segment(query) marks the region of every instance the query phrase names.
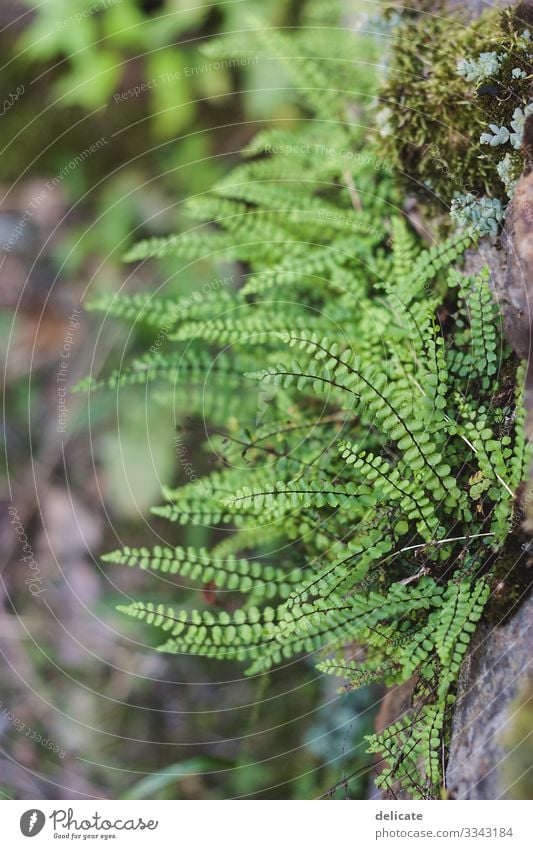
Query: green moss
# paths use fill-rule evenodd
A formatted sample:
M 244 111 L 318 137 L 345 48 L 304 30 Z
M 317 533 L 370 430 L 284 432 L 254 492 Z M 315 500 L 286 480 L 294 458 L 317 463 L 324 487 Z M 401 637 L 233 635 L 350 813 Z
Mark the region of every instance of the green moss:
M 452 197 L 469 193 L 505 199 L 506 192 L 495 166 L 508 153 L 517 172 L 522 169 L 522 155 L 508 144 L 501 146 L 479 145 L 480 136 L 492 124 L 510 128 L 514 110 L 529 101 L 531 66 L 523 33 L 527 25 L 511 11 L 488 11 L 475 21 L 467 24 L 459 18 L 436 14 L 405 17 L 395 34 L 388 79 L 381 93 L 383 126 L 379 144 L 382 155 L 392 161 L 396 168 L 403 188 L 437 207 L 449 206 Z M 457 73 L 457 63 L 463 59 L 475 60 L 484 52 L 494 52 L 501 58 L 496 76 L 470 82 Z M 525 72 L 525 78 L 512 77 L 515 67 Z

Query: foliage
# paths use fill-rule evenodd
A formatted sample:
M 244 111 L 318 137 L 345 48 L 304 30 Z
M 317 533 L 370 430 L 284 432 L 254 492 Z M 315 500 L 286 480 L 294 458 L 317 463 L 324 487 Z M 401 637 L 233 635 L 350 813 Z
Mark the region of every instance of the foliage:
M 165 503 L 153 511 L 172 522 L 215 526 L 224 537 L 211 551 L 169 545 L 115 550 L 105 560 L 192 579 L 214 589 L 215 599 L 191 610 L 169 599 L 133 601 L 119 609 L 164 633 L 160 651 L 245 661 L 249 675 L 257 675 L 300 654 L 320 654 L 319 669 L 347 678 L 349 687 L 412 681 L 409 709 L 391 726 L 369 739 L 369 750 L 380 754 L 385 765 L 378 782 L 386 790 L 430 799 L 440 794 L 442 748 L 446 743 L 459 665 L 494 584 L 493 564 L 512 543 L 513 510 L 525 463 L 520 391 L 523 375 L 502 341 L 485 271 L 471 278 L 459 273 L 460 259 L 472 236 L 462 233 L 430 248 L 422 248 L 395 207 L 395 188 L 364 133 L 367 100 L 354 92 L 371 90 L 370 59 L 360 48 L 354 75 L 352 36 L 327 34 L 329 62 L 309 34 L 286 36 L 258 24 L 242 49 L 281 55 L 303 89 L 301 97 L 315 117 L 298 127 L 261 132 L 245 152 L 245 161 L 207 193 L 190 203 L 191 227 L 179 235 L 142 242 L 129 251 L 130 262 L 161 256 L 186 266 L 211 258 L 214 268 L 243 268 L 242 284 L 213 285 L 201 300 L 122 296 L 98 301 L 97 308 L 160 332 L 149 356 L 99 382 L 87 380 L 84 387 L 166 384 L 176 393 L 185 385 L 188 415 L 206 418 L 207 448 L 218 457 L 220 468 L 179 488 L 164 488 Z
M 60 60 L 65 63 L 63 73 L 52 85 L 52 95 L 65 104 L 77 104 L 90 111 L 114 106 L 139 97 L 150 101 L 148 116 L 156 137 L 170 138 L 190 125 L 194 118 L 198 119 L 202 99 L 217 98 L 230 93 L 233 64 L 209 64 L 197 49 L 210 30 L 210 19 L 214 17 L 228 29 L 232 29 L 234 10 L 231 5 L 217 0 L 209 4 L 194 1 L 183 7 L 167 0 L 155 4 L 129 0 L 96 0 L 91 5 L 84 0 L 24 0 L 34 13 L 33 21 L 21 34 L 18 46 L 27 63 Z

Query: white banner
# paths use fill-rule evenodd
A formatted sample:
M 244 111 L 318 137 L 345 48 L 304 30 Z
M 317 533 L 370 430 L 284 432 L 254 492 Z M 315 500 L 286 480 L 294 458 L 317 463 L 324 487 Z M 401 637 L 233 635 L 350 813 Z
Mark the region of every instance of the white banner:
M 533 803 L 526 801 L 447 802 L 305 801 L 298 802 L 278 801 L 84 801 L 4 801 L 2 805 L 2 846 L 40 848 L 76 843 L 80 845 L 128 847 L 185 847 L 189 849 L 274 849 L 287 849 L 292 846 L 304 849 L 329 849 L 333 846 L 353 848 L 407 846 L 411 849 L 427 847 L 504 847 L 524 849 L 533 845 L 531 824 Z

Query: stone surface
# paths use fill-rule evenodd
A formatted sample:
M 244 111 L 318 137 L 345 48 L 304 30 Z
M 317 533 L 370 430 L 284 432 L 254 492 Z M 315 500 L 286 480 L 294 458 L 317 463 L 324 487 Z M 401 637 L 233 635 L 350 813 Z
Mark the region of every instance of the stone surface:
M 503 313 L 507 339 L 513 348 L 521 358 L 529 358 L 531 351 L 531 332 L 533 324 L 533 172 L 521 177 L 507 212 L 502 242 L 507 259 L 506 270 L 501 289 L 497 293 Z
M 530 596 L 510 621 L 502 627 L 491 628 L 485 624 L 479 628 L 462 668 L 454 717 L 447 772 L 447 790 L 452 799 L 496 799 L 504 797 L 517 798 L 517 783 L 523 779 L 523 770 L 516 767 L 516 761 L 531 764 L 533 743 L 529 732 L 519 731 L 523 724 L 523 715 L 517 707 L 523 693 L 530 691 L 533 686 L 533 597 Z

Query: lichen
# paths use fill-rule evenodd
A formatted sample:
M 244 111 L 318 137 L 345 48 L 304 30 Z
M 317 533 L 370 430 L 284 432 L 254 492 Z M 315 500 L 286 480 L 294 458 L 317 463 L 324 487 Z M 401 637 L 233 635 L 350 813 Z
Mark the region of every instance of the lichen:
M 496 198 L 483 197 L 478 200 L 473 194 L 469 193 L 452 199 L 450 210 L 451 217 L 461 229 L 472 229 L 475 235 L 482 236 L 487 235 L 496 236 L 504 214 L 504 208 L 501 201 Z
M 501 63 L 505 56 L 504 54 L 497 54 L 494 51 L 481 53 L 478 60 L 462 58 L 457 64 L 457 73 L 465 78 L 466 82 L 474 82 L 479 83 L 484 80 L 497 74 L 501 67 Z M 519 71 L 521 69 L 514 69 Z
M 508 152 L 503 159 L 497 164 L 497 171 L 500 178 L 505 187 L 506 192 L 509 198 L 513 197 L 514 192 L 518 179 L 518 175 L 515 162 L 514 163 L 513 158 Z

